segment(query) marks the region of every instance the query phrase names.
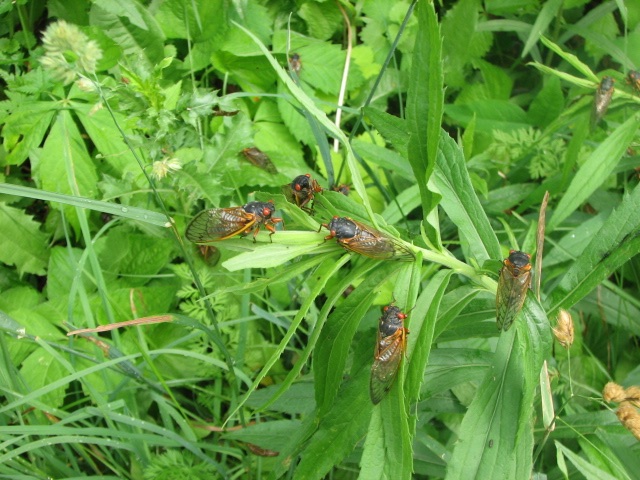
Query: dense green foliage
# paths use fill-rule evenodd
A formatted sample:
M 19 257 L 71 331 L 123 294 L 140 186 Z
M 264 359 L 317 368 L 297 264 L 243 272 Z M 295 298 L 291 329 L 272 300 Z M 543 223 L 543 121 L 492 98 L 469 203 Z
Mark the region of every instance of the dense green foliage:
M 631 479 L 640 476 L 639 443 L 616 416 L 617 404 L 603 401 L 604 384 L 640 385 L 640 189 L 638 179 L 640 81 L 628 73 L 640 66 L 640 3 L 631 1 L 535 0 L 386 1 L 161 0 L 150 2 L 106 0 L 25 0 L 0 4 L 1 103 L 0 244 L 0 476 L 11 478 L 193 479 L 230 478 L 544 478 Z M 188 221 L 202 209 L 240 206 L 252 200 L 273 201 L 284 224 L 274 235 L 236 236 L 202 249 L 183 238 Z M 406 350 L 393 386 L 377 406 L 370 402 L 369 385 L 381 307 L 393 303 L 408 314 Z M 496 329 L 496 288 L 501 265 L 511 248 L 527 252 L 542 270 L 510 330 Z M 408 262 L 363 257 L 341 247 L 322 224 L 344 215 L 384 232 L 393 244 L 412 251 Z M 285 185 L 308 171 L 324 189 L 303 209 L 287 200 Z M 551 332 L 561 309 L 572 313 L 576 338 L 558 343 Z M 550 192 L 543 251 L 537 241 L 544 194 Z M 256 146 L 272 163 L 254 165 L 242 151 Z M 615 80 L 613 93 L 599 84 L 605 75 Z M 631 403 L 624 418 L 640 416 Z M 349 196 L 331 189 L 348 184 Z

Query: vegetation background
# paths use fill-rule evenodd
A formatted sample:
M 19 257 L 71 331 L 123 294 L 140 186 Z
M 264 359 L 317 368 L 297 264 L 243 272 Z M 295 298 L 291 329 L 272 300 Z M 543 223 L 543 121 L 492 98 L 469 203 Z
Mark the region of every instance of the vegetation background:
M 386 1 L 58 0 L 0 2 L 1 151 L 0 216 L 0 474 L 6 478 L 194 479 L 273 478 L 545 478 L 640 479 L 638 412 L 633 405 L 617 420 L 617 404 L 604 402 L 601 389 L 610 380 L 627 387 L 640 384 L 638 338 L 640 334 L 640 193 L 637 154 L 640 88 L 627 74 L 640 65 L 640 3 L 635 1 L 533 0 Z M 270 237 L 228 239 L 202 251 L 182 238 L 188 220 L 201 209 L 242 205 L 252 199 L 273 200 L 287 228 Z M 495 324 L 495 288 L 502 261 L 514 247 L 541 259 L 535 239 L 544 192 L 550 192 L 541 283 L 510 330 L 499 334 Z M 409 314 L 407 353 L 393 388 L 378 406 L 371 405 L 368 388 L 380 308 L 393 302 Z M 318 229 L 334 215 L 350 216 L 415 246 L 416 262 L 383 262 L 348 253 Z M 285 200 L 281 187 L 307 171 L 327 190 L 316 196 L 313 217 Z M 561 308 L 572 314 L 576 337 L 562 347 L 550 331 Z M 616 80 L 610 106 L 602 119 L 594 115 L 594 98 L 604 75 Z M 251 164 L 239 152 L 255 146 L 270 156 L 272 168 Z M 67 336 L 67 331 L 133 321 L 118 329 Z M 329 189 L 349 184 L 349 197 Z

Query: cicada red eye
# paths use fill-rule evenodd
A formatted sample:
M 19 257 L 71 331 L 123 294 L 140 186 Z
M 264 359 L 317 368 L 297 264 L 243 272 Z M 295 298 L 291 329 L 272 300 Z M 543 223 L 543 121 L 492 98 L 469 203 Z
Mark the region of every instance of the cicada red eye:
M 530 255 L 524 252 L 512 250 L 507 258 L 503 261 L 503 266 L 500 272 L 496 297 L 496 316 L 498 329 L 506 331 L 510 328 L 513 322 L 523 306 L 526 296 L 527 291 L 531 283 L 531 270 Z
M 315 193 L 321 193 L 323 190 L 317 182 L 316 180 L 312 179 L 310 174 L 296 176 L 291 183 L 283 186 L 282 191 L 289 201 L 311 214 L 313 214 L 313 209 L 306 206 L 314 200 Z

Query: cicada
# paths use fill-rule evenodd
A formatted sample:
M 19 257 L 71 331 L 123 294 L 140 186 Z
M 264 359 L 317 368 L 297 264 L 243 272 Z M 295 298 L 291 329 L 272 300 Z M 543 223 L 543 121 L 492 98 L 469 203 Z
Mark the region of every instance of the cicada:
M 383 307 L 383 313 L 379 321 L 374 357 L 374 362 L 371 369 L 370 394 L 373 405 L 378 404 L 390 389 L 397 375 L 402 358 L 406 350 L 406 336 L 409 332 L 404 326 L 404 320 L 408 317 L 399 308 L 393 305 Z
M 350 186 L 346 184 L 341 184 L 337 185 L 333 185 L 332 190 L 342 194 L 346 196 L 349 196 L 350 192 Z
M 277 173 L 277 169 L 270 159 L 266 154 L 256 147 L 252 147 L 248 148 L 244 148 L 241 152 L 248 161 L 255 166 L 264 170 L 271 173 Z
M 302 68 L 302 64 L 301 62 L 300 55 L 296 53 L 293 53 L 291 57 L 289 59 L 289 64 L 292 71 L 297 75 L 299 75 Z
M 610 104 L 614 90 L 614 85 L 615 81 L 612 77 L 606 76 L 602 78 L 602 79 L 596 91 L 592 113 L 592 125 L 595 126 L 604 116 Z
M 241 207 L 219 208 L 202 211 L 193 218 L 186 229 L 186 239 L 196 243 L 204 243 L 227 239 L 236 235 L 247 235 L 252 231 L 254 243 L 257 234 L 262 226 L 271 232 L 270 236 L 275 233 L 275 223 L 283 222 L 281 218 L 272 217 L 276 206 L 271 202 L 252 201 Z
M 630 70 L 627 75 L 627 81 L 633 88 L 636 92 L 640 93 L 640 72 L 635 70 Z
M 503 266 L 500 273 L 496 298 L 497 322 L 498 329 L 506 331 L 510 328 L 515 318 L 522 308 L 525 300 L 527 291 L 531 283 L 531 270 L 530 255 L 521 251 L 511 250 L 509 256 L 503 262 Z
M 314 194 L 322 192 L 322 189 L 315 179 L 311 178 L 310 174 L 296 176 L 291 183 L 283 186 L 282 190 L 288 200 L 295 204 L 302 209 L 307 211 L 311 211 L 313 210 L 305 206 L 314 199 Z
M 404 261 L 410 261 L 414 260 L 415 256 L 406 246 L 389 236 L 381 232 L 348 217 L 342 217 L 334 216 L 328 224 L 323 224 L 331 233 L 324 238 L 327 240 L 335 237 L 338 243 L 344 248 L 350 251 L 372 258 L 382 260 L 390 259 Z

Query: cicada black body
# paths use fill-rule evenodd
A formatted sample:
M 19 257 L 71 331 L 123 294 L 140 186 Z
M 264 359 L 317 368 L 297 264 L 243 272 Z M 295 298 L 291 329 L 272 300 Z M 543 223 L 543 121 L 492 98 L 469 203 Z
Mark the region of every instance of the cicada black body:
M 275 223 L 283 222 L 281 218 L 272 217 L 276 206 L 271 202 L 252 201 L 241 207 L 219 208 L 202 211 L 193 218 L 186 229 L 186 239 L 196 243 L 204 243 L 227 239 L 236 235 L 247 235 L 252 231 L 254 240 L 262 225 L 274 235 L 275 231 Z
M 302 64 L 301 59 L 299 54 L 295 53 L 293 53 L 289 59 L 289 64 L 292 71 L 297 75 L 299 75 L 302 68 Z
M 371 369 L 370 390 L 371 399 L 374 404 L 378 404 L 390 389 L 397 375 L 402 358 L 406 350 L 406 336 L 409 332 L 404 326 L 404 320 L 408 317 L 399 308 L 393 305 L 383 307 L 383 313 L 379 321 L 374 357 L 374 362 Z
M 332 220 L 327 224 L 323 224 L 331 233 L 324 239 L 327 240 L 335 237 L 338 243 L 346 249 L 371 258 L 383 260 L 390 259 L 404 261 L 410 261 L 414 260 L 415 256 L 406 246 L 387 235 L 381 232 L 348 217 L 340 217 L 334 216 Z
M 596 125 L 605 115 L 611 101 L 614 90 L 614 85 L 615 81 L 612 77 L 606 76 L 602 78 L 602 79 L 596 91 L 592 113 L 592 125 Z
M 498 329 L 506 331 L 510 328 L 513 322 L 523 306 L 526 296 L 527 291 L 531 283 L 531 270 L 530 255 L 520 251 L 511 250 L 508 258 L 503 261 L 503 266 L 500 273 L 496 298 L 497 320 Z
M 630 70 L 627 75 L 627 81 L 633 88 L 637 93 L 640 93 L 640 71 L 632 70 Z
M 282 187 L 283 192 L 289 201 L 295 204 L 302 209 L 309 212 L 313 212 L 313 209 L 307 206 L 314 198 L 315 193 L 319 193 L 323 190 L 314 178 L 312 178 L 310 174 L 296 176 L 290 184 L 287 184 Z

